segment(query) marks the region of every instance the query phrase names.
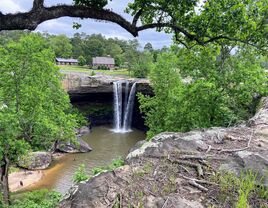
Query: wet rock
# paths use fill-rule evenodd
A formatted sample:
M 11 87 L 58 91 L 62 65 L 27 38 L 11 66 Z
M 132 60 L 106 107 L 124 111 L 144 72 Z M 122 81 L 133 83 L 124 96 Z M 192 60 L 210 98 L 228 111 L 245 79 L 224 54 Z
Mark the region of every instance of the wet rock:
M 89 134 L 91 131 L 89 127 L 85 126 L 82 127 L 78 129 L 78 134 L 82 135 L 87 134 Z
M 70 142 L 59 142 L 56 147 L 57 150 L 66 153 L 84 153 L 92 151 L 92 149 L 86 142 L 81 139 L 77 139 L 77 144 Z
M 40 170 L 48 168 L 52 161 L 52 157 L 51 153 L 47 152 L 32 152 L 19 158 L 18 165 L 20 167 L 31 170 Z

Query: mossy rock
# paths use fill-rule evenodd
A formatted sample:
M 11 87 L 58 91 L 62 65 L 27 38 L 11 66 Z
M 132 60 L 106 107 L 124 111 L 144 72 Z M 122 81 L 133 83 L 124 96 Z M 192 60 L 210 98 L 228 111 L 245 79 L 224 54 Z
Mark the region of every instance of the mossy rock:
M 24 168 L 30 170 L 40 170 L 48 168 L 52 161 L 52 157 L 51 153 L 47 152 L 32 152 L 19 158 L 18 163 L 17 163 L 19 167 Z

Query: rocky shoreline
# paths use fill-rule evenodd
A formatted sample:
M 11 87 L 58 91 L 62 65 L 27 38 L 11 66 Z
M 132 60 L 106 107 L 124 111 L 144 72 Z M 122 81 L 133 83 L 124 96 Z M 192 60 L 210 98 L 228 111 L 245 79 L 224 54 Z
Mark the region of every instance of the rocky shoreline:
M 244 124 L 235 127 L 225 128 L 215 128 L 195 130 L 185 133 L 178 133 L 170 132 L 162 133 L 156 136 L 149 142 L 139 142 L 130 152 L 125 161 L 126 165 L 118 169 L 100 174 L 85 182 L 77 184 L 72 188 L 58 207 L 71 208 L 94 207 L 100 208 L 117 206 L 120 207 L 126 207 L 130 206 L 135 207 L 186 207 L 193 208 L 214 206 L 215 207 L 222 207 L 215 197 L 219 191 L 219 185 L 211 179 L 221 173 L 228 171 L 238 175 L 242 172 L 250 170 L 257 174 L 257 181 L 268 186 L 268 97 L 261 100 L 261 106 L 254 117 Z M 254 206 L 258 207 L 261 202 L 263 206 L 268 206 L 268 202 L 264 200 L 265 201 L 255 202 Z
M 19 159 L 17 166 L 20 170 L 9 174 L 9 188 L 11 192 L 23 191 L 33 186 L 37 183 L 43 178 L 45 174 L 44 170 L 48 169 L 53 161 L 58 159 L 66 154 L 79 153 L 84 153 L 92 151 L 92 148 L 85 142 L 80 138 L 82 135 L 90 133 L 90 129 L 87 127 L 82 127 L 77 130 L 78 141 L 77 145 L 70 142 L 58 142 L 55 146 L 55 150 L 52 152 L 32 152 Z

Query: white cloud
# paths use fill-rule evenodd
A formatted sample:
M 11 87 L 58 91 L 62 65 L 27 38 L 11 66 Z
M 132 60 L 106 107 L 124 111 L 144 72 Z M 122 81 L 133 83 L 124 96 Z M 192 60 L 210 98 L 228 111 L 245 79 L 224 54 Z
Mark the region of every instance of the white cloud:
M 0 11 L 3 13 L 11 13 L 24 11 L 25 10 L 21 7 L 20 6 L 20 5 L 13 0 L 0 0 Z

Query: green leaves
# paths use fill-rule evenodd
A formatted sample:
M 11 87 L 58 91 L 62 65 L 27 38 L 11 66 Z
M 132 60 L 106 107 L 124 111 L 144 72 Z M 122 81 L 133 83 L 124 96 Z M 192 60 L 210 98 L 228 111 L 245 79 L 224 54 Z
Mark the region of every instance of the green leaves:
M 236 47 L 234 52 L 231 53 L 233 47 L 227 46 L 195 47 L 193 51 L 174 46 L 171 52 L 162 54 L 150 71 L 150 77 L 155 96 L 150 97 L 139 95 L 140 109 L 145 115 L 145 122 L 149 128 L 148 137 L 150 138 L 156 134 L 165 131 L 188 131 L 195 128 L 205 128 L 213 126 L 227 126 L 232 125 L 250 117 L 254 112 L 256 103 L 255 96 L 263 96 L 267 95 L 267 80 L 265 70 L 262 66 L 264 58 L 253 49 L 248 47 Z
M 8 155 L 9 159 L 14 160 L 25 151 L 30 149 L 37 150 L 41 149 L 46 150 L 50 148 L 54 141 L 59 140 L 65 140 L 75 138 L 74 129 L 76 126 L 76 121 L 74 116 L 66 113 L 70 106 L 70 102 L 68 96 L 61 87 L 61 76 L 58 68 L 54 65 L 55 58 L 54 54 L 42 37 L 36 34 L 32 34 L 22 38 L 18 43 L 12 42 L 8 44 L 5 48 L 1 47 L 0 52 L 1 59 L 0 66 L 1 73 L 0 80 L 0 103 L 5 104 L 7 107 L 0 110 L 0 135 L 1 139 L 0 144 L 0 150 L 2 154 Z
M 74 0 L 74 3 L 77 5 L 81 5 L 85 6 L 92 7 L 99 9 L 101 9 L 108 4 L 108 0 Z

